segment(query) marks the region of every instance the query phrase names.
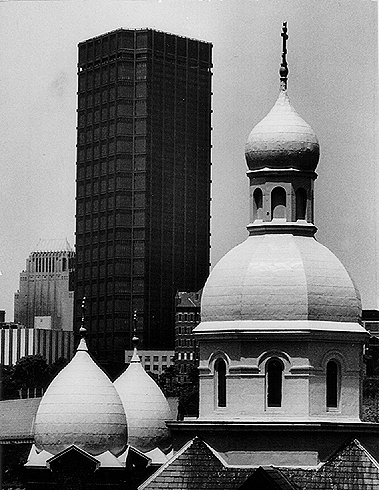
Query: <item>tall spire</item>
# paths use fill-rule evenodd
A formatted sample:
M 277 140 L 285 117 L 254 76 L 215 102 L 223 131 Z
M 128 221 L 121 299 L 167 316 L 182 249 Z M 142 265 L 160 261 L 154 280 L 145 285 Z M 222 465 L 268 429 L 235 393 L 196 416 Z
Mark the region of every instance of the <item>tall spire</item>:
M 287 61 L 286 57 L 287 53 L 287 42 L 288 38 L 287 29 L 287 22 L 283 22 L 281 35 L 283 44 L 282 45 L 282 61 L 281 63 L 279 72 L 280 76 L 280 87 L 282 91 L 286 91 L 287 89 L 288 73 L 289 73 Z
M 88 351 L 85 338 L 87 334 L 87 330 L 84 326 L 85 322 L 85 317 L 86 301 L 86 297 L 83 297 L 81 305 L 82 314 L 81 319 L 81 326 L 79 330 L 80 338 L 81 339 L 77 349 L 77 351 L 81 350 L 82 351 Z
M 135 310 L 133 316 L 133 334 L 132 341 L 134 349 L 133 350 L 133 356 L 131 360 L 131 362 L 140 362 L 140 358 L 138 354 L 137 349 L 139 343 L 139 339 L 137 336 L 137 310 Z

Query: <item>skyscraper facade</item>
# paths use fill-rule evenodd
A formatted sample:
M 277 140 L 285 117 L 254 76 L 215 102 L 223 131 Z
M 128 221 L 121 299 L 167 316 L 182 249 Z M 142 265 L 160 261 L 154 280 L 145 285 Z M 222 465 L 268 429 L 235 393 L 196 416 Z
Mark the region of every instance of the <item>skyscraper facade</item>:
M 137 311 L 137 331 L 144 349 L 174 348 L 175 294 L 177 290 L 196 291 L 203 286 L 209 271 L 210 213 L 211 91 L 211 44 L 148 29 L 138 30 L 119 29 L 79 44 L 76 241 L 77 250 L 75 319 L 78 326 L 81 317 L 80 304 L 84 295 L 87 299 L 86 317 L 90 325 L 89 340 L 98 360 L 102 363 L 124 362 L 124 350 L 130 348 L 134 312 Z
M 14 297 L 14 321 L 30 328 L 73 331 L 73 311 L 74 297 L 72 273 L 74 262 L 75 252 L 67 240 L 39 240 L 35 250 L 31 253 L 26 261 L 26 269 L 20 273 L 20 286 Z

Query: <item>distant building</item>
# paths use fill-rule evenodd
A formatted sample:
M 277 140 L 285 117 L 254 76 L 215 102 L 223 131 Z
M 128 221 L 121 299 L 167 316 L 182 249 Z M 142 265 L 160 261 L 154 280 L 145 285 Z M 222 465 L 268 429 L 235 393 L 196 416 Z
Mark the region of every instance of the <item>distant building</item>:
M 14 304 L 14 321 L 30 328 L 38 328 L 69 331 L 73 330 L 73 289 L 71 285 L 72 280 L 70 276 L 72 272 L 75 252 L 67 240 L 40 240 L 35 250 L 31 253 L 26 262 L 26 269 L 21 272 L 19 290 L 15 293 Z
M 165 351 L 163 350 L 139 350 L 138 352 L 140 359 L 140 361 L 145 371 L 152 372 L 153 374 L 160 375 L 167 368 L 174 364 L 174 351 L 170 350 Z M 133 355 L 133 350 L 125 351 L 125 363 L 128 364 L 131 362 Z
M 179 370 L 178 381 L 182 383 L 190 382 L 190 374 L 192 369 L 197 366 L 198 354 L 193 330 L 200 322 L 200 311 L 201 291 L 197 292 L 178 292 L 176 296 L 176 309 L 175 332 L 175 364 Z
M 72 358 L 74 347 L 74 342 L 73 331 L 44 330 L 36 328 L 28 328 L 12 323 L 0 324 L 0 364 L 5 365 L 14 365 L 20 359 L 26 356 L 39 354 L 43 356 L 49 364 L 53 363 L 60 358 L 64 358 L 68 360 Z
M 364 327 L 373 335 L 377 337 L 379 337 L 379 311 L 377 310 L 362 310 L 362 322 Z
M 174 349 L 175 294 L 177 290 L 196 290 L 202 287 L 209 273 L 210 226 L 211 118 L 211 44 L 150 29 L 133 30 L 119 29 L 79 43 L 77 162 L 75 326 L 80 326 L 80 303 L 83 296 L 88 299 L 87 316 L 91 324 L 89 343 L 99 362 L 111 370 L 110 364 L 123 366 L 125 349 L 131 349 L 133 311 L 138 310 L 138 327 L 142 349 Z
M 366 375 L 368 378 L 379 377 L 379 310 L 362 310 L 362 324 L 370 334 L 370 338 L 366 346 L 365 353 Z

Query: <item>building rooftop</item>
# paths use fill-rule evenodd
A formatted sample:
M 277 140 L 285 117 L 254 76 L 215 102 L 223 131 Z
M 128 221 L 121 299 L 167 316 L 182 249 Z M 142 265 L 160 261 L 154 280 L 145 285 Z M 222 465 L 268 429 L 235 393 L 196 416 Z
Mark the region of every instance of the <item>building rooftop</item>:
M 267 467 L 237 467 L 227 466 L 214 450 L 199 438 L 194 438 L 181 449 L 176 455 L 140 486 L 138 490 L 157 490 L 161 488 L 171 488 L 179 490 L 185 490 L 195 488 L 203 488 L 208 490 L 225 489 L 234 489 L 247 490 L 253 488 L 264 488 L 270 490 L 332 490 L 337 489 L 352 490 L 358 489 L 373 490 L 379 488 L 379 464 L 358 440 L 353 440 L 340 449 L 324 464 L 314 469 Z
M 74 252 L 74 248 L 70 244 L 67 239 L 39 239 L 39 240 L 33 252 L 41 252 L 62 251 L 67 251 Z
M 29 442 L 33 442 L 33 422 L 41 400 L 41 398 L 31 398 L 29 399 L 24 399 L 6 400 L 0 401 L 0 439 L 1 443 Z
M 145 27 L 135 28 L 125 28 L 122 27 L 115 29 L 83 41 L 77 45 L 80 46 L 94 40 L 100 39 L 112 34 L 119 32 L 129 32 L 133 31 L 142 32 L 154 32 L 173 36 L 184 39 L 188 39 L 192 41 L 195 41 L 207 44 L 212 45 L 212 43 L 208 41 L 198 39 L 168 32 L 157 29 Z

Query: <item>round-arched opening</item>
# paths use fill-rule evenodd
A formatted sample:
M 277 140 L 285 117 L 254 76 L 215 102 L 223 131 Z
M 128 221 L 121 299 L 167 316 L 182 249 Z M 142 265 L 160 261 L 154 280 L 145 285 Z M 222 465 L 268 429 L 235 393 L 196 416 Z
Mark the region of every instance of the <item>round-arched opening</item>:
M 271 193 L 271 213 L 272 219 L 281 219 L 286 218 L 286 194 L 285 190 L 281 187 L 275 187 Z
M 263 219 L 263 194 L 261 189 L 259 188 L 258 188 L 254 190 L 253 197 L 253 221 L 257 220 L 258 219 Z
M 226 407 L 226 362 L 220 358 L 216 360 L 215 365 L 216 384 L 217 392 L 217 407 Z
M 327 408 L 338 408 L 339 394 L 339 367 L 338 363 L 334 360 L 330 360 L 327 364 L 326 371 L 326 404 Z
M 306 218 L 307 198 L 307 194 L 305 190 L 306 189 L 300 188 L 296 190 L 296 220 L 305 220 Z
M 282 362 L 277 358 L 271 358 L 266 365 L 267 394 L 267 407 L 281 407 L 282 403 L 282 387 L 283 371 L 284 367 Z

